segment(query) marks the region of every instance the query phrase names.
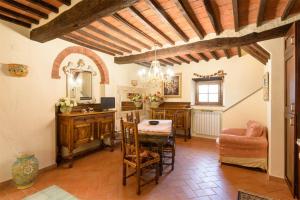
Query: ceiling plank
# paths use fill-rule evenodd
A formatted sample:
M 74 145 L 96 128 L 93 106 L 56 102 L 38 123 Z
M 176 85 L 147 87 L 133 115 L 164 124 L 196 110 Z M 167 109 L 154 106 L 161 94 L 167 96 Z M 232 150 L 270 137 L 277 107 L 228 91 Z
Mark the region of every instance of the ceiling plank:
M 129 6 L 138 1 L 139 0 L 113 0 L 115 1 L 107 0 L 92 0 L 94 1 L 86 0 L 82 0 L 71 8 L 62 13 L 52 20 L 46 24 L 32 30 L 30 34 L 30 38 L 35 41 L 44 42 L 57 38 L 68 33 L 76 30 L 88 25 L 89 24 L 99 18 L 110 15 L 120 10 Z
M 167 60 L 175 64 L 181 65 L 180 64 L 182 63 L 172 58 L 166 58 Z
M 38 24 L 39 22 L 39 21 L 33 18 L 26 15 L 21 14 L 21 13 L 10 10 L 3 7 L 0 7 L 0 11 L 7 14 L 11 15 L 18 19 L 20 21 L 24 21 L 21 19 L 23 19 L 31 23 Z
M 173 0 L 177 7 L 180 11 L 183 16 L 191 27 L 193 29 L 200 39 L 203 39 L 204 35 L 204 31 L 193 10 L 188 1 L 189 0 Z
M 175 56 L 176 58 L 185 63 L 189 64 L 191 62 L 189 61 L 184 58 L 180 56 Z
M 120 44 L 136 51 L 140 52 L 141 50 L 141 49 L 122 40 L 121 40 L 118 38 L 114 36 L 99 29 L 92 25 L 89 25 L 85 27 L 85 28 L 94 32 L 112 41 L 118 42 Z
M 228 49 L 223 49 L 224 54 L 228 60 L 230 57 L 231 57 Z
M 48 3 L 41 0 L 26 0 L 33 4 L 41 7 L 51 12 L 58 13 L 59 11 L 59 9 L 51 4 Z
M 173 57 L 177 55 L 188 54 L 197 52 L 198 53 L 208 51 L 212 51 L 220 49 L 227 49 L 240 46 L 248 45 L 256 42 L 282 37 L 286 34 L 291 24 L 286 25 L 282 26 L 272 29 L 260 32 L 256 32 L 250 33 L 240 37 L 231 37 L 217 38 L 209 40 L 204 40 L 192 43 L 182 45 L 178 46 L 160 49 L 157 50 L 157 58 L 160 59 L 160 58 Z M 154 59 L 154 51 L 149 51 L 144 53 L 127 56 L 119 57 L 115 57 L 115 63 L 122 64 L 137 62 L 144 61 L 150 61 Z
M 91 49 L 107 54 L 114 56 L 115 56 L 115 54 L 109 51 L 104 50 L 100 48 L 90 45 L 80 41 L 74 39 L 67 36 L 63 36 L 61 37 L 60 38 L 60 39 L 76 44 L 81 46 L 86 47 L 90 49 Z
M 145 67 L 148 67 L 148 69 L 151 65 L 149 63 L 145 63 L 141 62 L 142 63 L 134 63 Z
M 236 32 L 239 31 L 239 25 L 240 27 L 239 22 L 239 15 L 238 6 L 239 8 L 238 4 L 238 0 L 232 0 L 233 13 L 234 23 L 234 28 Z
M 83 37 L 76 35 L 72 33 L 70 33 L 67 35 L 66 36 L 75 40 L 80 41 L 89 45 L 94 46 L 98 48 L 102 49 L 106 51 L 114 53 L 114 54 L 123 55 L 123 52 L 101 45 L 100 44 L 89 40 Z
M 111 30 L 112 30 L 117 33 L 127 38 L 128 39 L 129 39 L 146 48 L 147 49 L 151 49 L 151 47 L 143 42 L 137 39 L 131 35 L 120 29 L 113 25 L 109 23 L 104 20 L 100 19 L 96 20 L 101 24 L 105 26 Z
M 71 0 L 56 0 L 68 6 L 72 5 L 71 4 Z
M 87 37 L 88 38 L 94 39 L 93 40 L 110 47 L 114 49 L 128 53 L 132 53 L 132 51 L 125 48 L 117 45 L 115 44 L 102 39 L 86 31 L 80 29 L 74 32 L 81 34 L 80 35 Z
M 201 58 L 201 59 L 206 61 L 206 62 L 210 59 L 202 53 L 198 53 L 198 54 Z
M 208 15 L 208 17 L 213 27 L 216 34 L 219 35 L 221 31 L 221 26 L 214 11 L 213 7 L 211 3 L 211 0 L 203 0 L 203 3 L 206 11 Z
M 159 16 L 160 20 L 164 22 L 166 24 L 176 33 L 178 37 L 180 37 L 183 41 L 188 42 L 189 40 L 188 36 L 184 33 L 184 32 L 177 24 L 172 18 L 165 10 L 157 1 L 158 0 L 147 0 L 148 4 L 155 13 Z
M 149 28 L 152 31 L 159 35 L 163 38 L 169 43 L 173 45 L 175 45 L 175 42 L 168 36 L 162 31 L 158 28 L 151 22 L 145 17 L 143 16 L 141 12 L 137 10 L 134 6 L 130 6 L 129 9 L 133 16 L 141 23 L 145 26 Z
M 138 28 L 134 25 L 130 23 L 124 18 L 118 14 L 116 13 L 112 16 L 117 20 L 118 20 L 128 27 L 129 28 L 137 33 L 142 36 L 146 38 L 152 42 L 154 43 L 152 44 L 156 44 L 161 47 L 163 46 L 163 45 L 155 39 L 150 36 Z
M 194 57 L 190 54 L 185 55 L 192 61 L 196 62 L 197 63 L 200 61 Z
M 257 17 L 256 24 L 257 27 L 262 25 L 263 20 L 264 22 L 264 17 L 265 11 L 267 0 L 260 0 L 259 4 L 258 13 Z
M 219 60 L 219 57 L 215 51 L 210 51 L 211 56 L 216 60 Z
M 18 9 L 22 10 L 31 14 L 37 16 L 41 17 L 45 19 L 48 19 L 48 14 L 45 13 L 38 10 L 25 5 L 13 0 L 2 0 L 2 1 L 11 6 Z
M 281 17 L 281 21 L 282 20 L 288 19 L 287 18 L 289 15 L 292 9 L 297 1 L 298 0 L 288 0 L 288 2 L 285 8 Z
M 19 25 L 20 25 L 27 28 L 31 28 L 31 24 L 29 23 L 24 22 L 20 20 L 9 17 L 5 15 L 0 14 L 0 19 L 5 21 Z

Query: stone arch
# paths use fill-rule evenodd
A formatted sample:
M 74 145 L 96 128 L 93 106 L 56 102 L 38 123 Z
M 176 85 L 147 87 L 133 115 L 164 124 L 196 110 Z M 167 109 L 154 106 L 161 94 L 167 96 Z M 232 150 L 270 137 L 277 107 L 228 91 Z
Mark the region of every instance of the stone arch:
M 99 56 L 94 52 L 93 51 L 83 47 L 79 46 L 72 46 L 70 47 L 69 47 L 60 52 L 59 54 L 56 58 L 53 64 L 51 77 L 54 79 L 60 79 L 59 70 L 61 64 L 64 59 L 69 55 L 75 53 L 81 54 L 86 56 L 90 58 L 96 65 L 99 71 L 101 76 L 101 80 L 100 84 L 109 84 L 109 74 L 107 68 L 105 64 Z

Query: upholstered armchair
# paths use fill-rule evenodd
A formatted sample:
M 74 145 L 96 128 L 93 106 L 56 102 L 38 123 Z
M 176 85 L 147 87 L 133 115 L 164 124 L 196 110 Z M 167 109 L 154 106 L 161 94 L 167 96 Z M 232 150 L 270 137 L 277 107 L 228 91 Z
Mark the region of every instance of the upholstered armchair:
M 254 121 L 248 121 L 246 129 L 238 129 L 236 128 L 224 129 L 221 134 L 217 141 L 219 147 L 220 157 L 220 163 L 227 163 L 250 167 L 260 168 L 267 171 L 268 152 L 268 148 L 267 131 L 266 127 L 265 127 L 258 122 Z

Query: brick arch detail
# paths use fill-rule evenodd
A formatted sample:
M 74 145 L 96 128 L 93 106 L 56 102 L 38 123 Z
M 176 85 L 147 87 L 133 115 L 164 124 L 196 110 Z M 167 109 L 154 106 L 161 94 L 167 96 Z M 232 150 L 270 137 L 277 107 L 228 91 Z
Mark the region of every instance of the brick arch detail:
M 79 46 L 71 46 L 73 47 L 68 47 L 59 53 L 55 60 L 53 64 L 51 77 L 54 79 L 60 79 L 59 70 L 60 67 L 63 60 L 69 55 L 75 53 L 81 54 L 86 56 L 90 58 L 96 65 L 99 71 L 101 76 L 101 80 L 100 84 L 109 84 L 109 74 L 107 68 L 105 64 L 99 56 L 94 52 L 93 51 L 83 47 Z

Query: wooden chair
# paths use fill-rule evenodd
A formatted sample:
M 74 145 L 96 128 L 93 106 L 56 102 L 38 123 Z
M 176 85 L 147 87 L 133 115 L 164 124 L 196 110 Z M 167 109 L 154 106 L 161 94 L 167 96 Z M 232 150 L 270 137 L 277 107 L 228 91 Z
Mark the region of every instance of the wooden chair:
M 160 120 L 161 118 L 161 120 L 165 119 L 165 110 L 153 110 L 152 115 L 152 119 L 156 119 Z
M 159 168 L 160 158 L 159 154 L 149 151 L 142 151 L 139 144 L 139 138 L 137 124 L 136 122 L 124 122 L 121 117 L 121 129 L 122 133 L 123 161 L 123 185 L 126 185 L 126 179 L 136 174 L 137 186 L 137 191 L 136 191 L 139 196 L 140 192 L 140 188 L 146 184 L 152 182 L 154 179 L 157 185 L 159 176 Z M 143 169 L 147 168 L 155 166 L 156 170 L 155 178 L 147 181 L 142 178 L 141 174 Z M 127 174 L 127 166 L 129 170 L 131 166 L 134 170 L 134 172 L 128 175 Z M 143 179 L 144 183 L 141 183 L 141 179 Z
M 133 122 L 134 120 L 133 112 L 129 113 L 126 113 L 126 118 L 127 122 Z
M 140 115 L 139 111 L 135 111 L 135 119 L 137 123 L 140 123 Z
M 174 169 L 175 159 L 175 138 L 176 140 L 175 131 L 175 127 L 173 121 L 172 122 L 172 135 L 168 138 L 168 142 L 163 146 L 163 155 L 162 153 L 163 159 L 163 165 L 167 165 L 167 166 L 171 165 L 171 171 L 175 170 Z M 171 159 L 171 162 L 168 162 L 166 161 L 170 159 Z
M 105 138 L 109 138 L 110 140 L 110 146 L 112 152 L 114 148 L 114 142 L 115 136 L 114 131 L 115 133 L 114 126 L 114 122 L 112 118 L 104 118 L 106 119 L 102 119 L 100 123 L 101 129 L 101 135 L 100 137 L 103 141 Z

